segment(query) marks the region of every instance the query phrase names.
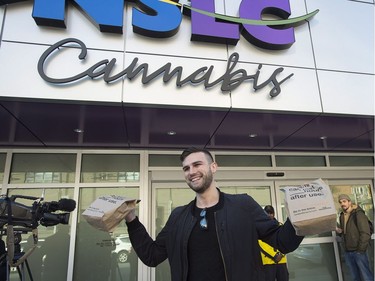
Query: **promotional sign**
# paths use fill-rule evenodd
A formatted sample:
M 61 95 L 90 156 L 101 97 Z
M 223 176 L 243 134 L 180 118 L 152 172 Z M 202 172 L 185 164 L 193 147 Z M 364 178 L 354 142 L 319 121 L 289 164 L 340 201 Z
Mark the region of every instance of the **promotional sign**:
M 132 12 L 132 19 L 133 32 L 149 37 L 162 38 L 171 37 L 177 33 L 182 20 L 182 13 L 191 18 L 192 31 L 191 40 L 198 41 L 220 43 L 235 45 L 240 38 L 240 31 L 246 40 L 259 47 L 272 50 L 288 49 L 295 41 L 294 34 L 294 27 L 305 23 L 315 15 L 318 11 L 290 19 L 291 12 L 289 0 L 267 1 L 242 0 L 238 10 L 239 17 L 224 15 L 215 13 L 215 0 L 191 0 L 189 6 L 166 0 L 136 0 Z M 53 0 L 34 0 L 32 15 L 37 25 L 63 28 L 67 26 L 65 15 L 68 2 L 74 3 L 98 28 L 102 32 L 123 33 L 123 16 L 125 4 L 123 0 Z M 0 0 L 0 5 L 10 4 L 28 0 Z M 282 20 L 263 20 L 263 14 L 278 17 Z

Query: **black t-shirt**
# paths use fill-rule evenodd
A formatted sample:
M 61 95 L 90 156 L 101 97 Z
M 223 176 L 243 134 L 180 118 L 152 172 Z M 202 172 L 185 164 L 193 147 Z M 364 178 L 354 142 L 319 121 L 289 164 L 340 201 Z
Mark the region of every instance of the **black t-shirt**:
M 218 204 L 212 207 L 206 209 L 206 217 L 208 228 L 206 229 L 202 229 L 199 222 L 202 219 L 200 215 L 202 209 L 195 207 L 193 211 L 198 220 L 191 233 L 188 245 L 188 258 L 189 262 L 188 271 L 188 281 L 225 281 L 225 275 L 223 259 L 220 250 L 216 232 L 214 212 L 222 207 L 222 199 L 221 197 Z

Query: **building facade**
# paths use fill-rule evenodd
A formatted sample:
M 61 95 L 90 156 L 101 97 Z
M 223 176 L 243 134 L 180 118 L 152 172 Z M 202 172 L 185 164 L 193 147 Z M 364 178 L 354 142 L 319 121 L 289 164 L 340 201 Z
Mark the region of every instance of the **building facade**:
M 336 200 L 339 193 L 347 193 L 362 207 L 373 222 L 374 164 L 374 1 L 321 0 L 243 1 L 193 1 L 179 3 L 155 0 L 126 2 L 120 0 L 87 2 L 82 0 L 68 1 L 0 1 L 0 182 L 2 193 L 31 208 L 34 198 L 43 198 L 45 203 L 71 198 L 77 202 L 77 208 L 70 213 L 68 226 L 59 222 L 50 226 L 39 225 L 39 246 L 28 259 L 34 280 L 145 280 L 169 281 L 167 262 L 151 270 L 134 257 L 124 224 L 119 225 L 113 233 L 98 231 L 85 222 L 82 213 L 98 196 L 114 194 L 141 199 L 136 212 L 154 237 L 159 232 L 173 208 L 192 200 L 193 195 L 184 182 L 178 156 L 182 149 L 189 146 L 206 147 L 212 151 L 219 165 L 216 184 L 227 193 L 248 193 L 262 205 L 272 204 L 277 211 L 276 217 L 282 221 L 286 219 L 282 188 L 289 185 L 300 185 L 320 177 L 328 183 Z M 341 249 L 340 240 L 334 232 L 305 238 L 301 246 L 287 257 L 291 279 L 350 280 Z M 25 251 L 29 245 L 30 231 L 23 231 L 21 247 Z M 18 276 L 13 268 L 9 278 L 16 281 Z M 369 254 L 373 263 L 373 242 Z M 7 218 L 3 216 L 0 223 L 6 224 Z

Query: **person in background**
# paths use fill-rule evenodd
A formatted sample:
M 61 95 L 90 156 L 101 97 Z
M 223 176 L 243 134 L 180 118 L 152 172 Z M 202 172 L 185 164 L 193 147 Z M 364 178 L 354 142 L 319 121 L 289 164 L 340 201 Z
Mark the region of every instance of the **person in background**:
M 148 266 L 155 267 L 167 259 L 169 260 L 172 281 L 253 281 L 264 280 L 264 272 L 261 260 L 258 239 L 262 240 L 285 253 L 294 251 L 302 241 L 303 237 L 297 235 L 289 219 L 281 226 L 275 221 L 270 219 L 259 204 L 250 196 L 246 194 L 233 195 L 224 193 L 217 187 L 214 178 L 218 166 L 210 152 L 206 149 L 190 148 L 183 151 L 180 158 L 185 179 L 188 185 L 195 192 L 195 198 L 189 204 L 175 208 L 172 212 L 163 228 L 154 241 L 136 215 L 134 210 L 127 214 L 125 218 L 131 243 L 141 261 Z
M 59 224 L 54 226 L 56 232 L 46 238 L 42 245 L 40 249 L 40 254 L 43 258 L 43 268 L 42 281 L 65 281 L 67 277 L 66 274 L 66 268 L 68 267 L 69 255 L 70 233 L 69 235 L 70 226 L 63 224 Z M 35 255 L 33 253 L 31 256 Z
M 339 216 L 339 226 L 336 230 L 337 233 L 343 237 L 343 244 L 345 252 L 345 260 L 354 281 L 374 281 L 374 276 L 370 268 L 368 257 L 366 252 L 371 239 L 370 228 L 368 223 L 368 219 L 363 209 L 353 203 L 348 194 L 340 194 L 338 200 L 339 201 L 342 211 Z
M 264 279 L 267 281 L 289 281 L 289 272 L 288 272 L 286 256 L 275 248 L 260 240 L 259 239 L 259 243 L 261 251 L 262 262 L 264 266 L 265 274 L 266 278 Z M 270 205 L 266 205 L 264 208 L 265 211 L 270 218 L 275 221 L 280 225 L 283 225 L 277 221 L 275 217 L 275 213 L 274 208 Z

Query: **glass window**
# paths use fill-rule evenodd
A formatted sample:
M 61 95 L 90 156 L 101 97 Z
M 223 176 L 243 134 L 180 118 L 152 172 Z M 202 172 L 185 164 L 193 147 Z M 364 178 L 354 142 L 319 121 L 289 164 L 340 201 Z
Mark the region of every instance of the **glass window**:
M 271 156 L 265 155 L 217 155 L 216 154 L 215 159 L 219 165 L 219 166 L 226 167 L 272 167 Z
M 157 203 L 156 201 L 157 207 L 157 216 L 160 220 L 161 226 L 163 226 L 174 208 L 184 205 L 192 201 L 194 197 L 194 193 L 188 188 L 170 188 L 168 189 L 157 189 Z
M 290 281 L 298 281 L 302 280 L 307 281 L 313 281 L 317 280 L 322 281 L 334 281 L 338 280 L 333 244 L 331 243 L 322 243 L 316 244 L 300 245 L 294 252 L 287 254 L 287 261 Z
M 181 156 L 177 155 L 174 155 L 153 154 L 149 155 L 149 166 L 152 167 L 181 167 L 181 162 L 179 157 Z
M 5 163 L 6 159 L 6 154 L 4 153 L 0 153 L 0 184 L 2 183 L 4 176 Z
M 322 167 L 326 166 L 325 156 L 275 156 L 276 162 L 276 166 L 281 167 Z
M 333 166 L 366 166 L 370 167 L 374 166 L 374 157 L 370 156 L 331 156 L 329 157 L 330 161 L 330 165 Z
M 240 187 L 236 186 L 232 187 L 226 186 L 224 187 L 220 187 L 220 191 L 221 190 L 226 193 L 231 194 L 247 194 L 254 198 L 254 199 L 257 203 L 263 207 L 271 204 L 271 193 L 270 188 L 269 186 L 259 187 Z
M 365 212 L 368 217 L 371 221 L 374 221 L 374 210 L 372 200 L 371 186 L 368 184 L 343 184 L 341 185 L 330 185 L 331 190 L 338 213 L 341 212 L 340 205 L 338 202 L 338 196 L 341 194 L 348 194 L 352 200 L 353 203 L 360 206 Z
M 82 156 L 82 161 L 81 182 L 84 183 L 107 182 L 138 182 L 140 174 L 140 158 L 138 154 L 130 155 L 121 155 L 99 154 L 87 154 Z
M 32 275 L 33 281 L 48 280 L 66 280 L 69 256 L 70 234 L 70 212 L 61 211 L 67 205 L 59 205 L 61 199 L 69 199 L 73 198 L 73 189 L 62 188 L 44 189 L 44 200 L 38 201 L 30 198 L 39 198 L 43 192 L 43 189 L 9 189 L 8 196 L 15 196 L 15 205 L 14 210 L 22 210 L 26 209 L 35 211 L 32 216 L 21 212 L 13 213 L 13 217 L 18 219 L 13 221 L 15 232 L 20 233 L 19 243 L 15 242 L 15 255 L 18 260 L 22 256 L 22 252 L 28 252 L 29 249 L 34 246 L 32 230 L 29 226 L 34 218 L 42 224 L 37 228 L 38 232 L 38 242 L 35 249 L 27 259 Z M 19 280 L 19 275 L 15 269 L 10 271 L 10 280 Z M 49 224 L 43 227 L 42 219 Z M 25 196 L 30 196 L 29 199 L 21 198 Z M 4 223 L 4 219 L 0 222 Z M 4 241 L 6 236 L 3 236 Z M 54 201 L 53 205 L 50 204 Z M 57 208 L 58 210 L 53 212 Z
M 74 154 L 40 154 L 21 153 L 13 155 L 10 179 L 10 183 L 14 184 L 19 183 L 74 183 L 75 179 L 76 155 Z
M 155 233 L 158 234 L 167 221 L 173 209 L 179 206 L 185 205 L 194 199 L 195 195 L 189 188 L 156 188 L 156 223 L 155 221 L 156 228 Z M 220 189 L 224 192 L 232 194 L 241 194 L 246 193 L 252 196 L 262 206 L 271 204 L 271 200 L 270 187 L 267 186 L 263 187 L 243 187 L 221 186 Z M 158 265 L 155 270 L 155 281 L 166 281 L 171 280 L 170 273 L 170 269 L 168 261 L 165 261 Z
M 121 188 L 82 188 L 80 192 L 79 213 L 80 214 L 77 228 L 74 273 L 73 280 L 78 281 L 87 280 L 94 281 L 113 280 L 111 281 L 132 280 L 137 280 L 138 264 L 138 259 L 135 253 L 132 249 L 127 232 L 127 228 L 124 221 L 120 223 L 112 233 L 106 232 L 95 228 L 86 222 L 85 218 L 81 214 L 85 210 L 99 197 L 105 195 L 115 195 L 124 196 L 130 198 L 139 198 L 139 187 L 123 187 Z
M 156 224 L 155 234 L 157 235 L 164 226 L 171 213 L 174 208 L 187 204 L 194 199 L 194 194 L 190 188 L 157 188 L 156 191 L 156 219 L 155 226 Z M 170 271 L 170 267 L 167 260 L 155 267 L 155 281 L 167 281 L 171 280 Z

